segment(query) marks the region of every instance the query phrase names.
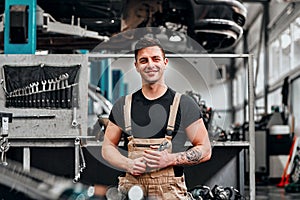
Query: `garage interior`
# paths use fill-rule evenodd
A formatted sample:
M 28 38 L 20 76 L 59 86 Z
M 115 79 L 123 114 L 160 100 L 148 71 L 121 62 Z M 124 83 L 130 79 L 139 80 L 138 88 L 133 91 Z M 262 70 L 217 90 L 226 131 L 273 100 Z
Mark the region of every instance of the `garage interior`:
M 147 0 L 0 0 L 0 116 L 1 120 L 0 145 L 0 199 L 109 199 L 116 196 L 117 177 L 122 173 L 108 164 L 101 156 L 101 147 L 109 114 L 114 103 L 117 99 L 138 89 L 140 81 L 134 67 L 133 46 L 139 38 L 146 36 L 158 39 L 166 49 L 170 67 L 167 71 L 167 84 L 172 88 L 191 97 L 199 105 L 210 139 L 213 154 L 211 160 L 198 165 L 185 167 L 185 176 L 188 188 L 194 195 L 194 199 L 299 199 L 300 185 L 300 108 L 298 104 L 300 83 L 300 0 L 290 0 Z

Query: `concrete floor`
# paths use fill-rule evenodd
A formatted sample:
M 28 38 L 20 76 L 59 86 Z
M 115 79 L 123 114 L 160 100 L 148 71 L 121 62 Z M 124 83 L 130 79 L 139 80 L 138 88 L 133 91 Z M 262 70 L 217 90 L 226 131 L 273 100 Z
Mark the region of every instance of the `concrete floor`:
M 256 195 L 255 200 L 300 200 L 300 192 L 298 193 L 287 193 L 283 187 L 278 187 L 274 184 L 275 185 L 256 185 Z M 247 187 L 245 193 L 247 197 Z M 248 196 L 249 198 L 249 195 Z
M 296 199 L 299 200 L 300 198 L 300 193 L 286 193 L 284 189 L 284 188 L 277 187 L 276 185 L 269 185 L 267 186 L 256 186 L 256 200 L 291 200 L 289 199 L 296 200 Z

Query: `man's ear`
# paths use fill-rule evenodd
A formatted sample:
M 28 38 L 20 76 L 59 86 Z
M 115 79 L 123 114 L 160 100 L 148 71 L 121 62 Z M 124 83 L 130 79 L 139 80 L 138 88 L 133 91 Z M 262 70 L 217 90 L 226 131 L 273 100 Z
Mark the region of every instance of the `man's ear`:
M 169 61 L 168 58 L 165 58 L 164 60 L 165 66 L 165 70 Z
M 165 58 L 164 61 L 165 65 L 167 65 L 169 61 L 168 58 Z

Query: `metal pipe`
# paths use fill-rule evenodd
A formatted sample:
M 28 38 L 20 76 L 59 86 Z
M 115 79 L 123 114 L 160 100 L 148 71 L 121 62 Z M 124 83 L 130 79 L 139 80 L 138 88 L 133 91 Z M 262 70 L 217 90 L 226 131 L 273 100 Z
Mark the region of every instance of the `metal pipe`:
M 249 103 L 248 101 L 249 117 L 249 144 L 250 142 L 249 149 L 249 182 L 250 200 L 255 200 L 255 135 L 254 114 L 254 100 L 255 102 L 254 95 L 254 91 L 253 64 L 253 55 L 250 55 L 248 59 L 249 63 L 248 64 L 248 95 Z
M 270 3 L 271 0 L 243 0 L 243 3 Z
M 264 24 L 264 46 L 265 50 L 264 55 L 265 55 L 264 60 L 264 108 L 265 106 L 264 114 L 266 115 L 268 112 L 268 93 L 269 87 L 268 83 L 269 67 L 269 49 L 268 45 L 269 39 L 268 27 L 269 19 L 269 6 L 268 4 L 264 4 Z
M 247 117 L 246 115 L 247 111 L 246 112 L 247 107 L 247 103 L 249 106 L 249 102 L 248 103 L 247 100 L 247 95 L 246 93 L 247 89 L 246 91 L 247 84 L 245 84 L 243 85 L 244 89 L 244 98 L 243 107 L 244 105 L 243 110 L 244 108 L 243 115 L 243 120 L 246 121 Z M 249 47 L 247 38 L 249 37 L 247 37 L 248 35 L 248 31 L 247 30 L 247 35 L 245 35 L 244 34 L 243 47 L 243 52 L 245 53 L 249 53 Z M 249 58 L 247 59 L 243 59 L 243 63 L 245 72 L 245 79 L 247 75 L 246 71 L 247 73 L 247 64 L 249 69 Z M 249 99 L 248 97 L 248 102 L 249 100 Z M 249 80 L 248 81 L 249 83 Z
M 166 57 L 171 58 L 248 58 L 249 54 L 215 54 L 195 53 L 193 54 L 166 54 Z M 134 58 L 134 54 L 112 54 L 94 53 L 89 53 L 87 55 L 89 59 L 98 58 Z
M 30 148 L 28 147 L 24 147 L 23 150 L 23 170 L 26 172 L 30 172 Z

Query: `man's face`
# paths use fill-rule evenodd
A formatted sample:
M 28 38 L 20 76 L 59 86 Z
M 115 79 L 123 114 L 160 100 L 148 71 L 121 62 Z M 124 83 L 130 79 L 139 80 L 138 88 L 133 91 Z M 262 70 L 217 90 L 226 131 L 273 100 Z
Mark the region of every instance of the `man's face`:
M 163 57 L 163 54 L 161 50 L 158 46 L 150 46 L 152 47 L 147 47 L 143 49 L 139 50 L 135 63 L 136 69 L 140 74 L 142 79 L 143 84 L 150 84 L 159 83 L 159 82 L 163 83 L 164 79 L 163 75 L 165 69 L 168 62 L 168 59 Z

